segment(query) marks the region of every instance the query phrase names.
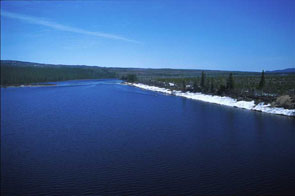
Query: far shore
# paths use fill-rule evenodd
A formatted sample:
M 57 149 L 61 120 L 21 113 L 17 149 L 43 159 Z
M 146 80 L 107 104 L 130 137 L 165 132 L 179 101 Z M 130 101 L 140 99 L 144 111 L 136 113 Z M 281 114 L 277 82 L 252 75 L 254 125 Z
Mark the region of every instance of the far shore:
M 43 87 L 56 86 L 56 84 L 22 84 L 18 85 L 1 85 L 1 88 L 15 88 L 30 87 Z
M 30 87 L 42 87 L 57 86 L 57 84 L 43 83 L 36 84 L 38 83 L 34 84 L 18 84 L 4 85 L 0 85 L 1 88 L 7 88 L 11 87 L 15 88 Z M 49 81 L 52 82 L 59 82 L 72 81 L 76 81 L 93 80 L 103 80 L 114 79 L 118 79 L 116 78 L 98 78 L 96 79 L 90 78 L 88 79 L 75 79 L 65 80 Z

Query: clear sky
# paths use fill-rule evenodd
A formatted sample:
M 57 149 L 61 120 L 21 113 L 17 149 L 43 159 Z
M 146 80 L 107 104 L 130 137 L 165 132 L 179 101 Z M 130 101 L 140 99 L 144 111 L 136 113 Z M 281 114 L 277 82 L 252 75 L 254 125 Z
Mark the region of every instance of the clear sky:
M 252 71 L 271 70 L 295 67 L 295 0 L 196 0 L 192 1 L 184 0 L 175 1 L 167 0 L 150 0 L 74 1 L 50 1 L 1 1 L 1 59 L 27 61 L 45 63 L 93 65 L 111 67 L 170 68 L 208 69 Z

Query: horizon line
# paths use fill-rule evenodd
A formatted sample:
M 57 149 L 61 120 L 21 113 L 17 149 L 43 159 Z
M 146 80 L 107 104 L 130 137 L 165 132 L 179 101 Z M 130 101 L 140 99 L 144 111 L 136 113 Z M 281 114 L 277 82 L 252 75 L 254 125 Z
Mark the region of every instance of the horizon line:
M 134 67 L 110 66 L 105 66 L 80 64 L 69 64 L 51 63 L 33 62 L 31 61 L 17 60 L 1 59 L 1 61 L 11 61 L 27 63 L 32 63 L 49 65 L 53 65 L 70 66 L 87 66 L 92 67 L 111 68 L 115 68 L 139 69 L 162 69 L 181 70 L 194 70 L 199 71 L 197 70 L 204 71 L 215 71 L 234 72 L 252 72 L 259 73 L 262 71 L 266 72 L 270 71 L 279 71 L 278 69 L 272 70 L 251 71 L 235 70 L 217 69 L 206 69 L 188 68 L 177 68 L 161 67 L 157 68 L 147 67 Z M 281 70 L 289 69 L 293 69 L 292 67 L 289 67 L 280 69 Z

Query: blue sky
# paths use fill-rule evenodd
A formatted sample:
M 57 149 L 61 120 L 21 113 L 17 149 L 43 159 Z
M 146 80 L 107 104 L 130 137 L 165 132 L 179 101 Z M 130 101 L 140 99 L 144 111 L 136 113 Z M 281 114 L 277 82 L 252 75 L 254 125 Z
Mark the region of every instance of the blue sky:
M 295 67 L 295 0 L 227 0 L 163 1 L 149 0 L 143 1 L 127 0 L 115 1 L 1 1 L 1 59 L 27 61 L 45 63 L 93 65 L 111 67 L 169 68 L 255 71 L 281 69 L 289 67 Z

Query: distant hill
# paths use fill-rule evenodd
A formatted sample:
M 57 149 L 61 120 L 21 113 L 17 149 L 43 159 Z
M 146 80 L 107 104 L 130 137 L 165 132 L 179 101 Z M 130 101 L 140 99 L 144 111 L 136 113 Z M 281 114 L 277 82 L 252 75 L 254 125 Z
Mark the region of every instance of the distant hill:
M 1 60 L 1 66 L 12 67 L 32 67 L 39 68 L 44 67 L 44 68 L 48 67 L 55 68 L 73 68 L 96 69 L 103 69 L 116 74 L 117 77 L 120 78 L 124 75 L 131 74 L 135 74 L 139 77 L 151 78 L 152 77 L 199 77 L 204 70 L 207 76 L 213 76 L 217 75 L 222 76 L 228 76 L 229 73 L 233 73 L 235 75 L 260 75 L 260 72 L 251 72 L 237 71 L 215 70 L 188 69 L 182 69 L 160 68 L 134 68 L 112 67 L 89 66 L 85 65 L 73 65 L 51 64 L 47 64 L 31 62 L 18 61 L 14 60 Z
M 295 68 L 286 68 L 288 69 L 276 70 L 270 71 L 266 71 L 266 73 L 295 73 Z
M 44 64 L 27 62 L 17 61 L 1 60 L 1 86 L 12 85 L 28 84 L 44 82 L 50 82 L 67 80 L 82 79 L 98 79 L 113 78 L 117 78 L 117 74 L 113 72 L 106 68 L 93 66 L 73 65 L 62 65 Z
M 260 76 L 260 72 L 225 71 L 219 70 L 211 70 L 189 69 L 176 69 L 160 68 L 156 69 L 150 68 L 130 68 L 108 67 L 91 66 L 81 65 L 72 65 L 50 64 L 37 63 L 33 62 L 29 62 L 10 60 L 1 60 L 1 85 L 8 85 L 27 84 L 41 82 L 46 82 L 67 80 L 80 79 L 90 79 L 113 78 L 117 78 L 119 79 L 131 74 L 136 75 L 139 80 L 149 80 L 157 78 L 196 78 L 201 76 L 202 71 L 206 72 L 206 77 L 228 77 L 229 73 L 233 73 L 234 76 Z
M 1 66 L 7 66 L 24 67 L 61 67 L 65 66 L 70 67 L 84 67 L 85 69 L 86 65 L 70 65 L 54 64 L 46 64 L 42 63 L 28 62 L 23 61 L 7 60 L 1 60 Z M 91 67 L 98 67 L 96 66 L 88 66 Z

